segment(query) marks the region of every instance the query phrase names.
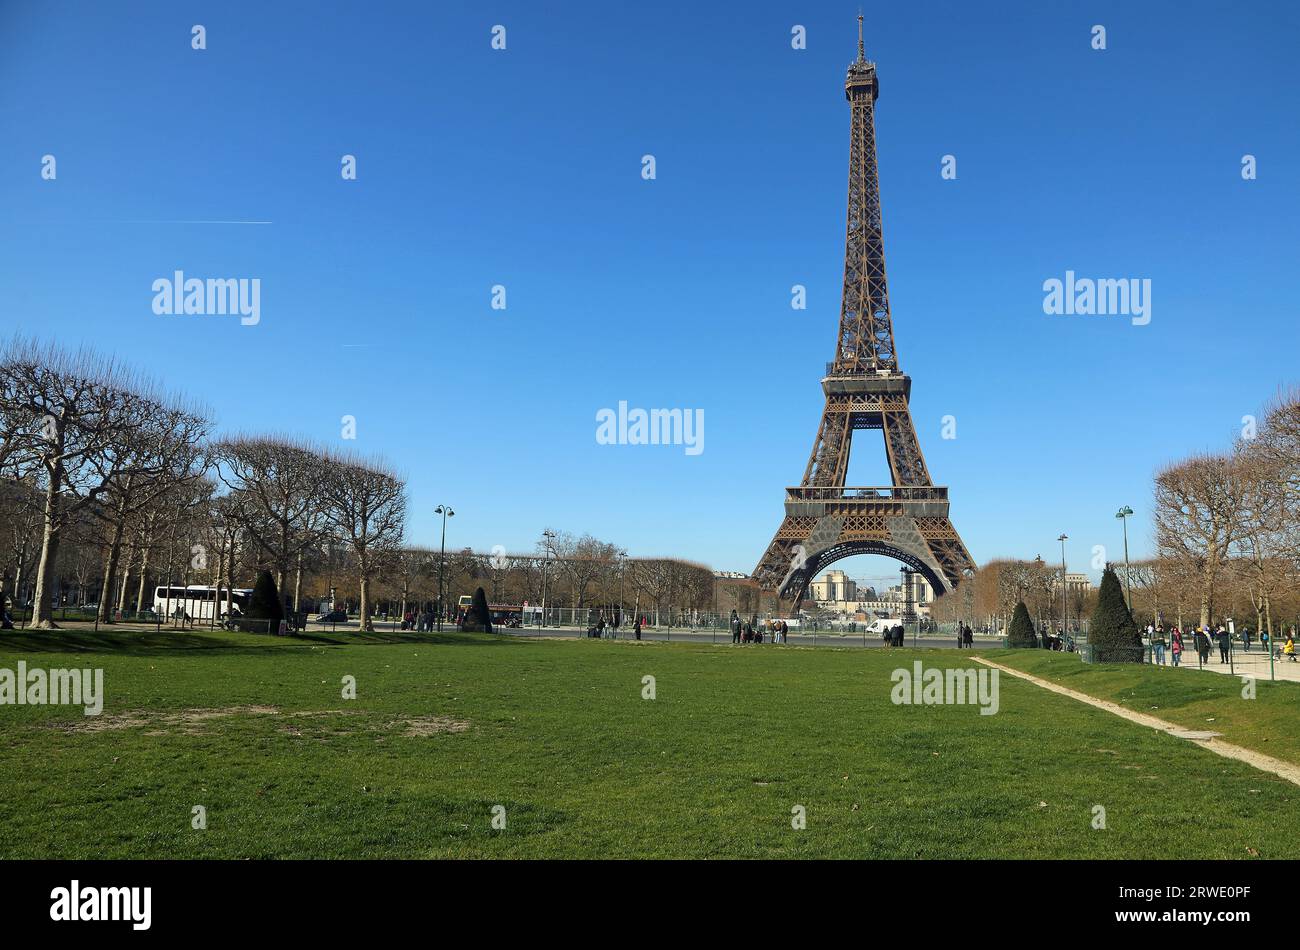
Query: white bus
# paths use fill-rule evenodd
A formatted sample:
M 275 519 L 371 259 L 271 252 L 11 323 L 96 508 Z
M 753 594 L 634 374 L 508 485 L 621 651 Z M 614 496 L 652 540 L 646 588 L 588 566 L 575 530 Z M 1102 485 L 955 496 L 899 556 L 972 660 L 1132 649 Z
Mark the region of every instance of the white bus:
M 224 620 L 227 615 L 227 589 L 198 585 L 160 587 L 155 588 L 154 611 L 166 620 L 181 616 L 181 610 L 187 620 L 212 620 L 215 606 L 217 619 Z M 236 589 L 228 591 L 233 614 L 238 617 L 247 610 L 251 589 Z

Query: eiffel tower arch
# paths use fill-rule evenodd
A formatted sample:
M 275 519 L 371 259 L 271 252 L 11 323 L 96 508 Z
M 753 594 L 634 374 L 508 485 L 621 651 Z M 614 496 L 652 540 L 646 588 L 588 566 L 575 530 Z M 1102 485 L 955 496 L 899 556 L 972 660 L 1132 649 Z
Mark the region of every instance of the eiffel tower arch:
M 878 554 L 896 559 L 923 575 L 938 595 L 952 590 L 975 566 L 949 517 L 948 489 L 932 483 L 910 413 L 911 378 L 901 372 L 895 347 L 886 276 L 874 125 L 874 106 L 880 92 L 875 64 L 865 58 L 860 15 L 858 57 L 849 67 L 844 87 L 851 111 L 850 153 L 843 295 L 835 356 L 821 382 L 826 403 L 801 484 L 786 490 L 785 517 L 753 574 L 762 589 L 776 592 L 785 610 L 796 611 L 812 578 L 835 561 L 858 554 Z M 853 434 L 864 429 L 882 430 L 893 485 L 877 487 L 845 486 Z

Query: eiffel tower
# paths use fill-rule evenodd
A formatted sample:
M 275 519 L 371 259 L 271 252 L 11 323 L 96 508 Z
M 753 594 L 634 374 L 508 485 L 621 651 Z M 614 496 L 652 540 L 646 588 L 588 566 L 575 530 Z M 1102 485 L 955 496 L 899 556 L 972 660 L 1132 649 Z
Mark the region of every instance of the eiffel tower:
M 933 486 L 916 434 L 909 407 L 911 379 L 899 370 L 888 301 L 874 127 L 874 106 L 879 90 L 875 64 L 864 57 L 862 16 L 858 16 L 858 58 L 848 69 L 844 91 L 852 109 L 844 283 L 836 353 L 821 383 L 827 401 L 801 485 L 786 489 L 784 520 L 753 574 L 762 589 L 776 591 L 785 609 L 797 610 L 810 581 L 832 562 L 857 554 L 889 555 L 925 577 L 937 595 L 952 590 L 975 565 L 950 520 L 947 487 Z M 893 485 L 886 487 L 845 487 L 853 432 L 865 429 L 882 429 Z

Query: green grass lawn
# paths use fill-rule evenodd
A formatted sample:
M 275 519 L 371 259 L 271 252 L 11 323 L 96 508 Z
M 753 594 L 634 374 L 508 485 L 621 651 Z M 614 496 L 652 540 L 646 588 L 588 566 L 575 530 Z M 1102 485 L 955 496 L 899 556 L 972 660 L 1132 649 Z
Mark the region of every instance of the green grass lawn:
M 1256 678 L 1254 699 L 1243 698 L 1243 678 L 1214 672 L 1168 666 L 1081 663 L 1077 655 L 1033 649 L 984 652 L 989 659 L 1013 667 L 1086 694 L 1196 730 L 1209 730 L 1222 733 L 1224 740 L 1300 765 L 1300 683 Z
M 102 666 L 108 700 L 98 720 L 70 707 L 0 706 L 0 858 L 254 858 L 471 857 L 1190 858 L 1300 857 L 1300 840 L 1291 830 L 1300 787 L 1004 675 L 998 714 L 981 717 L 977 706 L 895 706 L 890 671 L 912 663 L 967 664 L 969 656 L 946 650 L 841 649 L 517 639 L 455 634 L 314 634 L 305 638 L 128 630 L 0 634 L 0 666 Z M 192 806 L 207 808 L 208 829 L 191 829 Z M 357 699 L 340 698 L 345 674 L 357 679 Z M 806 830 L 790 827 L 794 805 L 806 807 Z M 656 677 L 657 699 L 642 699 L 644 675 Z M 1108 828 L 1093 830 L 1093 806 L 1104 806 Z M 490 826 L 494 805 L 505 806 L 506 828 Z

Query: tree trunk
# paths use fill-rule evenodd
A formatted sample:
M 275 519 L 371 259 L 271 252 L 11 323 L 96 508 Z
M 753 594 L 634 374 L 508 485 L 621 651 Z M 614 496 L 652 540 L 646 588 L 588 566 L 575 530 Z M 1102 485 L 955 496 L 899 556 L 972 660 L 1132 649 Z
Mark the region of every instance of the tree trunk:
M 130 567 L 135 555 L 134 544 L 128 548 L 128 554 L 123 563 L 122 580 L 119 589 L 117 608 L 119 612 L 125 611 L 126 605 L 127 590 L 131 573 Z
M 232 539 L 229 549 L 226 562 L 226 613 L 227 617 L 233 616 L 233 575 L 236 553 L 234 541 Z
M 363 569 L 360 579 L 360 606 L 359 629 L 367 631 L 373 631 L 373 623 L 370 617 L 370 581 Z
M 145 609 L 145 596 L 148 566 L 149 562 L 150 546 L 145 546 L 141 551 L 140 573 L 137 593 L 136 610 L 139 611 Z M 152 606 L 152 599 L 150 599 L 150 606 Z
M 40 561 L 38 565 L 36 585 L 33 607 L 32 627 L 42 629 L 58 629 L 52 618 L 52 592 L 58 551 L 61 538 L 57 522 L 60 506 L 59 494 L 62 483 L 62 464 L 57 464 L 47 485 Z
M 226 567 L 228 552 L 227 548 L 223 546 L 219 550 L 215 576 L 215 587 L 213 615 L 214 625 L 218 620 L 223 612 L 222 605 L 223 600 L 229 598 L 229 583 Z M 223 591 L 227 592 L 223 598 Z
M 283 603 L 285 577 L 288 565 L 288 548 L 289 526 L 287 522 L 282 520 L 280 524 L 280 542 L 279 549 L 275 554 L 276 559 L 275 568 L 275 577 L 277 593 Z
M 98 611 L 100 622 L 107 623 L 113 623 L 113 613 L 111 607 L 112 593 L 118 563 L 120 556 L 123 533 L 122 524 L 120 520 L 114 525 L 112 536 L 107 553 Z

